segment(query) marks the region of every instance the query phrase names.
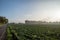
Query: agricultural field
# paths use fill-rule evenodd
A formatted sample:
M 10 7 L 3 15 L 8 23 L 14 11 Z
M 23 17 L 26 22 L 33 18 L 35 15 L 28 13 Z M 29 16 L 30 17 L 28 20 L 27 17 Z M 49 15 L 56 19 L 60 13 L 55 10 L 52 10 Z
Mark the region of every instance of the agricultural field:
M 54 25 L 47 24 L 49 25 L 45 24 L 46 25 L 42 24 L 38 25 L 37 23 L 37 25 L 31 24 L 32 25 L 28 24 L 9 24 L 7 30 L 7 40 L 60 40 L 60 25 L 55 25 L 53 24 Z

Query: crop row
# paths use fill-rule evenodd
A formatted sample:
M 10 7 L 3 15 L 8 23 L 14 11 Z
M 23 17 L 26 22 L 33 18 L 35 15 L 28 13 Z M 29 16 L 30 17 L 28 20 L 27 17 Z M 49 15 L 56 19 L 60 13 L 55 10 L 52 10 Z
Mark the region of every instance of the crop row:
M 7 31 L 7 39 L 5 40 L 19 40 L 19 39 L 16 32 L 14 31 L 16 30 L 12 30 L 12 27 L 8 26 L 6 33 Z
M 58 25 L 26 25 L 26 24 L 13 24 L 13 25 L 11 25 L 11 30 L 13 30 L 13 33 L 17 34 L 17 36 L 19 40 L 60 40 L 60 32 L 58 30 L 60 30 L 59 28 L 51 28 Z M 52 26 L 52 27 L 48 27 L 48 26 Z M 16 31 L 14 32 L 14 31 Z M 15 32 L 16 32 L 16 33 Z

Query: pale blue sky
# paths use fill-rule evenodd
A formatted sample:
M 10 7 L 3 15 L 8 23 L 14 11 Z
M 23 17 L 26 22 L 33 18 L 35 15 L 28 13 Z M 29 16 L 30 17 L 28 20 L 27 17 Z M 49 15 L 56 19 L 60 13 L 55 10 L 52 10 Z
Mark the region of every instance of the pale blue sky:
M 45 0 L 41 1 L 42 0 L 39 1 L 35 0 L 37 1 L 28 0 L 30 1 L 24 0 L 26 1 L 22 0 L 0 0 L 0 16 L 4 16 L 8 18 L 9 20 L 9 22 L 24 22 L 26 20 L 36 20 L 49 21 L 59 21 L 60 19 L 60 1 L 48 1 L 50 0 L 44 1 Z

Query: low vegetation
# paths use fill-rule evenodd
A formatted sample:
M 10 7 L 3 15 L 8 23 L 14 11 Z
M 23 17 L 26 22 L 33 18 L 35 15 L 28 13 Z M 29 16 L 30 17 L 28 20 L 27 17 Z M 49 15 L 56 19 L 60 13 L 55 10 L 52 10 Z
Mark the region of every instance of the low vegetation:
M 8 34 L 12 34 L 13 39 L 15 40 L 15 37 L 17 40 L 60 40 L 60 31 L 59 30 L 60 30 L 60 25 L 50 25 L 50 24 L 49 25 L 43 25 L 42 23 L 41 25 L 34 25 L 34 24 L 32 25 L 32 24 L 30 25 L 30 24 L 9 24 L 10 26 L 8 28 L 12 28 L 10 29 L 11 31 L 10 32 L 12 32 L 12 33 L 8 33 Z M 12 33 L 13 33 L 13 34 Z

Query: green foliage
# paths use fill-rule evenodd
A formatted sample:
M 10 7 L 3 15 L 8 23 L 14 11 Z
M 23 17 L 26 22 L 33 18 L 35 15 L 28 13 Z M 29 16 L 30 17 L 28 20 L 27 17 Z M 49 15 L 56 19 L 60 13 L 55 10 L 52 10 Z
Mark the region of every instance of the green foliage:
M 0 23 L 4 24 L 7 23 L 8 23 L 8 19 L 5 17 L 0 16 Z
M 11 32 L 9 28 L 7 28 L 7 40 L 12 40 L 12 36 Z
M 19 40 L 60 40 L 60 30 L 59 32 L 60 28 L 60 25 L 33 25 L 21 24 L 11 24 L 11 30 L 12 30 L 16 31 L 14 33 L 16 32 L 17 36 L 21 39 Z

